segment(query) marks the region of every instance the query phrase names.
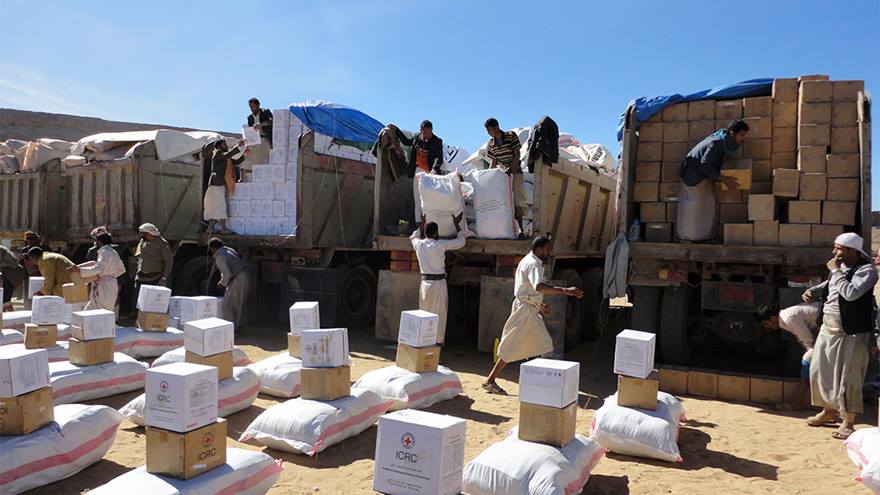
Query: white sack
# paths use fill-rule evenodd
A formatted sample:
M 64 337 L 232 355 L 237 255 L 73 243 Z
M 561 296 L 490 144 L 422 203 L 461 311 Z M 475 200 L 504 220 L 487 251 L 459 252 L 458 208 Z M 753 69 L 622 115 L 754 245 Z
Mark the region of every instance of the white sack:
M 90 366 L 78 366 L 66 361 L 49 363 L 50 379 L 55 404 L 64 404 L 84 401 L 106 397 L 143 388 L 147 364 L 121 353 L 115 353 L 113 362 Z
M 473 187 L 473 201 L 475 212 L 477 237 L 483 239 L 512 239 L 516 237 L 517 226 L 515 218 L 511 177 L 501 170 L 496 168 L 474 172 L 468 176 L 468 180 Z
M 67 362 L 69 358 L 68 347 L 68 343 L 65 341 L 59 341 L 56 345 L 48 348 L 46 348 L 49 363 L 63 362 Z M 11 349 L 25 350 L 24 342 L 20 343 L 8 344 Z
M 218 417 L 226 417 L 251 406 L 259 393 L 259 378 L 251 369 L 244 367 L 235 367 L 233 371 L 233 377 L 218 381 Z M 120 409 L 120 413 L 134 423 L 140 426 L 144 425 L 145 394 L 141 394 Z
M 844 444 L 847 450 L 847 454 L 854 464 L 861 470 L 856 479 L 864 484 L 875 493 L 880 494 L 880 428 L 872 427 L 857 430 L 845 440 Z
M 300 398 L 291 399 L 269 408 L 259 415 L 247 428 L 240 437 L 239 441 L 268 447 L 283 451 L 312 456 L 345 439 L 357 435 L 375 423 L 381 415 L 385 413 L 391 405 L 391 401 L 385 401 L 371 391 L 352 388 L 350 396 L 332 401 L 305 400 Z
M 0 346 L 4 345 L 24 343 L 24 337 L 23 333 L 17 330 L 8 329 L 0 330 Z
M 39 171 L 40 166 L 53 159 L 61 159 L 68 155 L 73 143 L 59 140 L 41 139 L 29 143 L 23 149 L 19 149 L 16 153 L 16 157 L 18 161 L 21 172 L 26 173 Z
M 686 420 L 684 407 L 680 401 L 668 393 L 658 392 L 657 409 L 653 411 L 617 406 L 617 394 L 612 395 L 605 399 L 603 406 L 595 413 L 590 436 L 608 450 L 619 454 L 656 459 L 669 462 L 683 462 L 677 444 L 679 429 L 679 423 Z
M 184 345 L 184 331 L 169 327 L 166 332 L 145 332 L 139 329 L 131 327 L 117 327 L 115 341 L 115 350 L 129 355 L 137 359 L 159 356 Z
M 494 444 L 481 453 L 464 467 L 462 491 L 471 495 L 564 495 L 581 493 L 592 471 L 605 454 L 605 450 L 594 440 L 578 435 L 563 448 L 519 440 L 515 433 L 504 440 Z
M 361 389 L 371 390 L 383 399 L 393 401 L 390 411 L 405 409 L 420 409 L 428 407 L 442 401 L 449 400 L 462 393 L 462 386 L 459 377 L 448 368 L 440 366 L 436 372 L 414 373 L 394 365 L 374 370 L 362 375 L 352 386 Z
M 229 447 L 227 451 L 227 459 L 225 464 L 185 481 L 147 473 L 145 465 L 134 469 L 88 492 L 91 495 L 213 495 L 217 494 L 256 495 L 264 494 L 275 484 L 283 469 L 281 460 L 275 460 L 265 453 Z
M 419 194 L 415 199 L 419 201 L 420 209 L 416 209 L 416 222 L 420 221 L 421 214 L 426 215 L 426 221 L 437 223 L 440 237 L 445 238 L 455 237 L 457 233 L 452 217 L 462 213 L 464 206 L 458 174 L 453 172 L 445 175 L 435 175 L 422 172 L 415 175 Z
M 19 169 L 19 165 L 17 159 L 12 155 L 2 155 L 0 158 L 0 174 L 14 174 L 18 173 Z
M 72 404 L 54 407 L 55 422 L 27 435 L 15 436 L 0 436 L 0 492 L 7 494 L 16 494 L 68 478 L 102 459 L 112 445 L 119 425 L 124 419 L 118 412 L 108 406 Z
M 21 310 L 19 311 L 3 312 L 3 326 L 7 329 L 14 329 L 23 330 L 25 324 L 31 322 L 31 310 Z
M 88 163 L 88 159 L 84 156 L 80 155 L 69 155 L 61 159 L 62 164 L 66 167 L 75 167 L 84 165 Z
M 151 367 L 155 368 L 156 367 L 178 362 L 185 362 L 185 347 L 179 347 L 176 349 L 166 352 L 152 362 Z M 234 346 L 232 350 L 233 354 L 233 367 L 243 367 L 252 364 L 246 353 L 241 348 Z
M 274 397 L 291 398 L 300 396 L 301 373 L 302 363 L 300 359 L 290 356 L 289 352 L 286 351 L 247 366 L 257 374 L 260 380 L 260 392 Z

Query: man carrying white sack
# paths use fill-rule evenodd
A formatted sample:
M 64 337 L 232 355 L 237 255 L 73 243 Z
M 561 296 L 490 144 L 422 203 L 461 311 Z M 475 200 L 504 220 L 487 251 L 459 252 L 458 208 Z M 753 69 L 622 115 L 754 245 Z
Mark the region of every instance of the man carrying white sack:
M 452 218 L 457 232 L 457 238 L 449 240 L 440 240 L 438 224 L 433 222 L 426 223 L 425 215 L 422 215 L 419 227 L 410 238 L 419 263 L 421 278 L 419 294 L 419 309 L 438 315 L 437 343 L 442 345 L 445 340 L 448 299 L 448 292 L 446 278 L 445 259 L 446 251 L 459 249 L 465 246 L 466 240 L 466 232 L 461 229 L 460 224 L 462 217 L 462 213 Z
M 508 363 L 546 354 L 553 350 L 553 342 L 544 324 L 542 314 L 546 314 L 550 309 L 543 303 L 543 295 L 564 295 L 581 299 L 584 291 L 576 287 L 567 288 L 551 286 L 545 283 L 543 262 L 547 260 L 551 253 L 550 240 L 542 235 L 533 240 L 531 252 L 524 257 L 518 265 L 515 274 L 515 298 L 513 302 L 511 314 L 504 326 L 497 352 L 498 359 L 482 387 L 491 394 L 506 395 L 505 391 L 494 381 Z
M 247 293 L 247 277 L 246 264 L 235 250 L 227 246 L 218 238 L 211 238 L 208 245 L 210 254 L 214 258 L 214 262 L 209 279 L 213 276 L 214 267 L 220 271 L 221 277 L 218 286 L 225 289 L 223 300 L 223 314 L 225 320 L 233 322 L 237 335 L 239 326 L 244 323 L 244 311 Z
M 807 419 L 809 426 L 819 426 L 841 422 L 840 427 L 831 434 L 836 439 L 846 439 L 854 430 L 855 415 L 864 411 L 862 389 L 869 358 L 869 339 L 874 329 L 874 303 L 873 289 L 878 280 L 876 268 L 869 262 L 869 257 L 863 250 L 863 239 L 855 233 L 843 233 L 834 240 L 833 257 L 826 263 L 830 273 L 828 280 L 805 291 L 802 297 L 805 302 L 824 301 L 822 324 L 814 346 L 810 367 L 810 377 L 812 404 L 823 408 L 821 413 Z
M 78 272 L 82 278 L 97 276 L 97 280 L 91 283 L 91 291 L 89 297 L 89 301 L 85 306 L 84 310 L 100 309 L 115 311 L 118 296 L 119 286 L 117 278 L 125 273 L 126 269 L 122 259 L 112 246 L 112 237 L 105 227 L 98 227 L 92 231 L 91 235 L 95 240 L 95 245 L 98 249 L 96 263 L 83 266 L 74 266 L 69 271 Z

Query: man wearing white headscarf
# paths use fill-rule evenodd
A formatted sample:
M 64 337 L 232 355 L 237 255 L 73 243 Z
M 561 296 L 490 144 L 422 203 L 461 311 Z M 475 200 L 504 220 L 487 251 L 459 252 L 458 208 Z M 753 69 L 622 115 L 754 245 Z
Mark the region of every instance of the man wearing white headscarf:
M 91 291 L 89 297 L 89 301 L 85 306 L 84 310 L 102 309 L 115 312 L 119 288 L 117 278 L 125 273 L 125 266 L 121 258 L 112 245 L 112 238 L 106 228 L 100 227 L 92 232 L 97 250 L 97 258 L 95 263 L 89 263 L 77 266 L 71 269 L 78 271 L 83 278 L 98 276 L 97 280 L 91 283 Z
M 135 257 L 137 261 L 137 269 L 135 279 L 134 301 L 133 310 L 136 306 L 140 285 L 156 285 L 169 286 L 172 267 L 172 256 L 169 243 L 162 237 L 157 227 L 150 223 L 144 223 L 139 228 L 140 240 L 135 251 Z
M 876 268 L 870 263 L 870 258 L 863 249 L 863 239 L 855 233 L 844 233 L 834 240 L 833 256 L 826 264 L 831 273 L 826 281 L 804 292 L 803 298 L 806 303 L 824 300 L 822 325 L 816 340 L 810 365 L 810 378 L 812 405 L 822 407 L 822 412 L 807 419 L 810 427 L 841 422 L 840 427 L 831 434 L 834 438 L 845 439 L 852 433 L 856 414 L 863 412 L 862 387 L 869 359 L 868 341 L 874 326 L 874 304 L 873 289 L 878 280 Z

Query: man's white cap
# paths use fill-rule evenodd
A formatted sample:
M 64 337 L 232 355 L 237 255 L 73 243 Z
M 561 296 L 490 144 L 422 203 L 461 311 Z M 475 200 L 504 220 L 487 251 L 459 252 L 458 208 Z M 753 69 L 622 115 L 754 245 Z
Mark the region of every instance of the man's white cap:
M 158 229 L 154 224 L 148 223 L 143 223 L 139 228 L 139 232 L 149 234 L 158 237 L 161 235 Z
M 863 249 L 864 242 L 862 237 L 854 233 L 843 233 L 836 237 L 833 244 L 857 250 L 861 255 L 867 259 L 871 258 Z

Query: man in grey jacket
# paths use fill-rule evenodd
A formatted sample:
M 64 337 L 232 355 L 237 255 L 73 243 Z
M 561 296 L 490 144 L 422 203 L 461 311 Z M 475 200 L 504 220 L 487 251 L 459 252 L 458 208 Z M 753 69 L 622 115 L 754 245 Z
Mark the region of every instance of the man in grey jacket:
M 223 311 L 224 319 L 233 322 L 237 333 L 240 325 L 244 324 L 245 306 L 248 286 L 246 264 L 235 250 L 227 246 L 218 238 L 211 238 L 208 245 L 209 251 L 214 259 L 215 268 L 220 271 L 221 277 L 218 286 L 225 289 L 223 301 Z M 210 273 L 213 274 L 213 267 Z

